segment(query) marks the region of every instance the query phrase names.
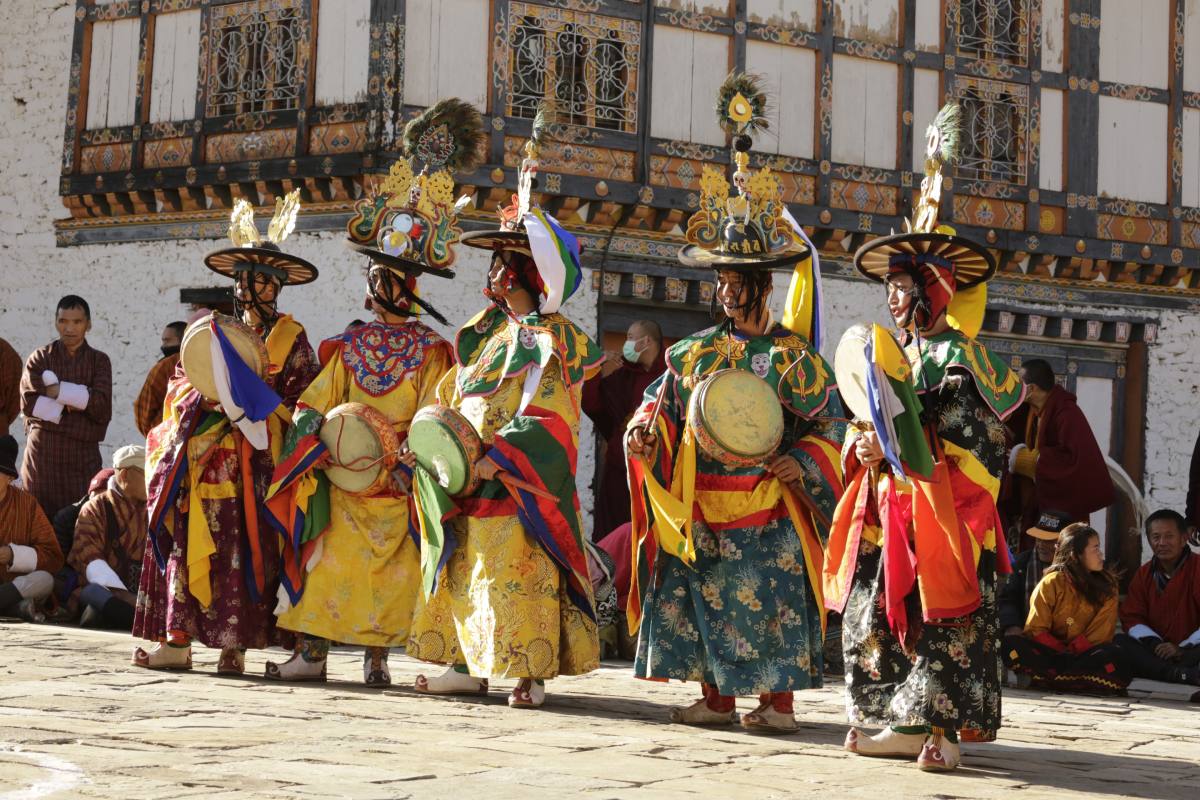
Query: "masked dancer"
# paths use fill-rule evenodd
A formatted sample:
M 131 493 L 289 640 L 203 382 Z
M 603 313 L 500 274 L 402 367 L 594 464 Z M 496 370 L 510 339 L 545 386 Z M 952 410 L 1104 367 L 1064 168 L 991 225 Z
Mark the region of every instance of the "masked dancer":
M 459 331 L 455 346 L 455 366 L 439 387 L 439 402 L 459 411 L 482 440 L 484 453 L 475 466 L 480 488 L 450 504 L 422 467 L 416 471 L 416 495 L 420 510 L 426 576 L 408 647 L 408 655 L 449 666 L 443 674 L 416 679 L 418 692 L 436 694 L 486 694 L 491 677 L 518 679 L 507 701 L 513 707 L 539 708 L 545 700 L 545 681 L 558 675 L 587 673 L 598 666 L 598 634 L 575 483 L 582 384 L 598 367 L 603 355 L 597 345 L 558 309 L 580 286 L 579 243 L 548 214 L 529 205 L 545 114 L 540 113 L 520 171 L 518 196 L 502 213 L 502 229 L 464 235 L 463 243 L 492 253 L 485 293 L 491 304 Z
M 714 726 L 736 724 L 736 697 L 757 696 L 758 706 L 740 719 L 745 728 L 764 733 L 794 732 L 793 691 L 822 686 L 824 610 L 820 579 L 822 545 L 841 487 L 837 448 L 844 429 L 833 373 L 809 338 L 819 317 L 812 249 L 785 210 L 780 181 L 767 167 L 753 172 L 748 166 L 753 133 L 766 127 L 766 103 L 758 77 L 734 73 L 721 87 L 717 105 L 720 124 L 732 134 L 735 154 L 734 192 L 718 167 L 704 167 L 700 210 L 690 219 L 680 259 L 685 265 L 715 270 L 714 327 L 682 339 L 667 350 L 667 373 L 647 389 L 643 406 L 632 418 L 626 440 L 633 505 L 634 559 L 644 561 L 648 582 L 631 590 L 628 609 L 631 632 L 639 631 L 635 670 L 637 677 L 697 681 L 703 694 L 694 704 L 670 710 L 672 722 Z M 773 267 L 795 265 L 784 325 L 776 322 L 769 307 Z
M 148 649 L 135 648 L 132 664 L 151 669 L 189 669 L 193 639 L 220 650 L 218 674 L 242 675 L 246 650 L 280 643 L 272 611 L 279 582 L 279 536 L 268 524 L 263 505 L 292 408 L 318 371 L 317 360 L 302 326 L 276 306 L 282 287 L 315 281 L 318 269 L 300 257 L 283 252 L 279 245 L 292 231 L 299 208 L 299 190 L 278 199 L 265 241 L 254 226 L 254 210 L 244 199 L 234 207 L 229 234 L 234 246 L 208 254 L 204 261 L 210 269 L 235 281 L 234 295 L 242 326 L 223 326 L 216 315 L 194 322 L 185 335 L 180 367 L 166 394 L 164 420 L 149 433 L 147 446 L 149 532 L 133 631 L 134 635 L 157 643 Z M 263 375 L 253 372 L 238 347 L 259 355 Z M 196 388 L 201 381 L 215 391 L 215 400 Z
M 1000 725 L 1000 683 L 1002 674 L 996 594 L 997 573 L 1009 572 L 1008 555 L 995 506 L 1007 455 L 1004 420 L 1024 399 L 1018 376 L 976 340 L 986 302 L 986 283 L 996 269 L 990 252 L 937 223 L 943 165 L 957 157 L 958 106 L 947 105 L 928 130 L 925 172 L 920 201 L 907 232 L 871 240 L 855 253 L 855 265 L 867 277 L 886 286 L 887 305 L 905 349 L 881 326 L 867 337 L 871 376 L 865 411 L 858 409 L 843 454 L 848 487 L 836 514 L 826 559 L 826 595 L 832 608 L 844 611 L 843 632 L 848 716 L 852 725 L 845 748 L 860 755 L 913 758 L 924 770 L 951 770 L 960 762 L 960 740 L 992 741 Z M 871 736 L 857 726 L 886 726 Z M 843 370 L 843 347 L 838 347 L 838 370 Z

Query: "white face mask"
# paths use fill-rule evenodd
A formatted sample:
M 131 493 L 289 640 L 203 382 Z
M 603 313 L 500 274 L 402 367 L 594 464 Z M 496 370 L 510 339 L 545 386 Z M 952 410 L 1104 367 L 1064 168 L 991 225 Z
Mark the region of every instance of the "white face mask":
M 623 357 L 630 362 L 637 362 L 640 355 L 640 351 L 638 347 L 638 343 L 642 339 L 627 339 L 624 344 L 622 350 Z

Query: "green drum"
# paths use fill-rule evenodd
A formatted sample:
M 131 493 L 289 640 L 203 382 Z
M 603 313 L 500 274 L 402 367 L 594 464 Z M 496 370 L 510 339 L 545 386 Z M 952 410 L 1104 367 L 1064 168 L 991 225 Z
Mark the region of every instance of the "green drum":
M 418 464 L 431 473 L 448 494 L 455 497 L 470 495 L 477 489 L 480 481 L 475 473 L 475 465 L 482 456 L 482 440 L 470 422 L 454 408 L 441 405 L 432 405 L 419 410 L 414 417 L 408 432 L 408 446 L 416 456 Z

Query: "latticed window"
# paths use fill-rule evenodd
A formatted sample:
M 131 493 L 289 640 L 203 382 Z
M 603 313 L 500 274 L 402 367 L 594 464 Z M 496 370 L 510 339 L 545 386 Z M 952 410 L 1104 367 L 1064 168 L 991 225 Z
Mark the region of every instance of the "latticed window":
M 1027 66 L 1029 34 L 1029 0 L 959 0 L 954 5 L 958 54 L 984 59 L 1003 61 L 1021 66 Z
M 296 109 L 301 106 L 300 87 L 306 60 L 308 29 L 299 0 L 254 0 L 213 7 L 208 52 L 209 63 L 206 112 L 208 117 Z
M 543 99 L 553 100 L 557 122 L 633 133 L 637 128 L 636 98 L 640 24 L 635 21 L 514 2 L 510 4 L 510 25 L 507 39 L 510 71 L 507 98 L 507 112 L 510 116 L 532 118 Z
M 963 117 L 963 145 L 958 174 L 962 177 L 1024 184 L 1026 180 L 1027 158 L 1029 90 L 1027 86 L 983 79 L 958 78 L 957 94 Z

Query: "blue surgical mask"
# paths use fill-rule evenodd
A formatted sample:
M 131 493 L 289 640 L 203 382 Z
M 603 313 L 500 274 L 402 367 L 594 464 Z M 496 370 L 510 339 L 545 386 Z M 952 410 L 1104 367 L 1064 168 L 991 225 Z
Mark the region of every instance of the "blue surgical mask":
M 622 350 L 622 354 L 625 359 L 630 362 L 637 362 L 639 358 L 640 354 L 637 344 L 639 340 L 627 339 L 624 344 Z

